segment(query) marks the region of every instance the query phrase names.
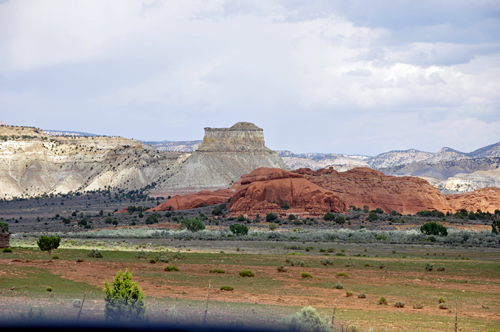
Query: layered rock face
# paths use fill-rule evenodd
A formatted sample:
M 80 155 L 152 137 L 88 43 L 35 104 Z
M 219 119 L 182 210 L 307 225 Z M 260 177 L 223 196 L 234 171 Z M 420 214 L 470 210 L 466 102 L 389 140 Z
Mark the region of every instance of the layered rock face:
M 197 150 L 191 154 L 171 176 L 154 189 L 153 194 L 157 196 L 166 196 L 181 193 L 193 193 L 202 190 L 212 190 L 228 188 L 244 174 L 249 173 L 258 167 L 267 167 L 283 169 L 288 169 L 277 153 L 267 148 L 264 141 L 263 130 L 251 123 L 241 122 L 230 128 L 205 128 L 205 137 Z
M 436 185 L 439 190 L 444 193 L 462 193 L 477 190 L 482 188 L 493 187 L 500 187 L 500 168 L 484 171 L 478 171 L 473 173 L 467 174 L 458 174 L 454 176 L 449 178 L 445 181 L 440 182 Z
M 337 195 L 314 184 L 307 180 L 302 176 L 285 170 L 269 168 L 259 168 L 243 176 L 233 187 L 236 191 L 231 200 L 230 207 L 230 214 L 234 216 L 241 215 L 245 215 L 249 217 L 253 217 L 258 214 L 264 216 L 270 212 L 274 212 L 280 215 L 284 215 L 292 213 L 299 216 L 323 216 L 325 212 L 342 212 L 346 211 L 346 205 L 341 201 Z M 288 203 L 291 208 L 285 211 L 280 208 L 284 203 Z
M 202 191 L 195 194 L 177 195 L 171 198 L 165 202 L 147 211 L 153 211 L 184 210 L 196 208 L 200 207 L 202 203 L 207 206 L 216 204 L 220 204 L 228 201 L 230 197 L 234 194 L 234 190 L 224 189 L 213 191 Z
M 484 212 L 494 213 L 496 209 L 500 210 L 500 188 L 492 187 L 484 188 L 474 191 L 462 194 L 446 195 L 447 201 L 454 212 L 464 209 L 475 212 L 479 209 Z
M 370 209 L 381 208 L 387 212 L 396 211 L 402 214 L 412 214 L 424 210 L 437 210 L 446 212 L 451 210 L 445 198 L 437 189 L 433 187 L 426 181 L 422 179 L 413 177 L 404 177 L 386 176 L 381 172 L 368 168 L 361 167 L 340 173 L 331 168 L 314 171 L 307 169 L 300 169 L 292 172 L 305 176 L 304 178 L 316 184 L 320 187 L 331 191 L 337 195 L 347 206 L 354 205 L 357 207 L 362 207 L 367 204 Z
M 102 189 L 106 187 L 129 190 L 138 189 L 161 179 L 166 173 L 165 169 L 174 168 L 178 163 L 179 153 L 160 153 L 154 149 L 135 140 L 131 140 L 119 137 L 69 137 L 51 136 L 35 128 L 1 126 L 0 131 L 0 198 L 9 199 L 15 196 L 20 197 L 34 196 L 46 193 L 67 193 L 71 191 L 88 191 Z

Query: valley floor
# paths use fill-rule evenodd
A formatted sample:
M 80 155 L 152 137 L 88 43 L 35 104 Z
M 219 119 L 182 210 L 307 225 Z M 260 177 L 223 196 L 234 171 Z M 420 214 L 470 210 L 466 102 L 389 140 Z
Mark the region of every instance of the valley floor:
M 458 308 L 458 325 L 460 331 L 485 331 L 489 328 L 500 329 L 500 279 L 497 272 L 500 267 L 500 249 L 391 245 L 307 243 L 301 245 L 312 247 L 309 251 L 292 254 L 285 247 L 291 244 L 282 242 L 222 241 L 186 241 L 166 239 L 126 239 L 139 249 L 108 250 L 105 241 L 85 240 L 72 248 L 64 247 L 54 251 L 60 258 L 51 260 L 48 255 L 15 239 L 12 253 L 0 252 L 0 319 L 17 318 L 31 307 L 36 310 L 42 307 L 47 318 L 75 319 L 79 309 L 72 306 L 73 300 L 87 295 L 81 318 L 85 321 L 104 320 L 103 286 L 105 280 L 111 281 L 118 270 L 128 268 L 146 295 L 147 312 L 152 322 L 171 321 L 181 317 L 184 321 L 201 323 L 205 306 L 208 284 L 212 285 L 207 319 L 210 324 L 235 324 L 264 327 L 278 326 L 281 319 L 308 305 L 315 307 L 321 314 L 330 317 L 336 304 L 335 321 L 339 324 L 357 326 L 358 331 L 407 331 L 452 331 L 455 323 L 455 300 Z M 168 251 L 169 263 L 149 263 L 161 251 Z M 89 249 L 99 247 L 104 257 L 99 259 L 87 257 Z M 238 273 L 241 269 L 250 269 L 256 275 L 252 278 L 241 277 Z M 163 271 L 166 265 L 176 265 L 180 271 L 176 272 Z M 448 309 L 438 309 L 440 296 L 445 299 Z M 378 305 L 379 297 L 386 297 L 389 305 Z M 220 287 L 226 285 L 234 287 L 234 291 L 221 291 Z M 319 249 L 329 249 L 331 256 L 320 254 Z M 396 301 L 405 302 L 404 308 L 395 308 Z M 334 265 L 322 265 L 321 260 L 329 259 Z M 312 278 L 301 278 L 302 271 L 311 274 Z M 220 274 L 208 272 L 214 268 L 224 270 Z M 434 264 L 432 271 L 426 271 L 426 263 Z M 421 303 L 424 309 L 413 309 L 415 303 Z M 278 272 L 277 266 L 284 266 L 287 272 Z M 341 283 L 344 289 L 335 289 L 336 283 Z M 348 256 L 334 256 L 341 251 Z M 358 294 L 365 294 L 367 298 L 358 298 Z M 346 296 L 346 291 L 352 292 L 353 296 Z M 444 271 L 437 271 L 437 267 L 444 267 Z M 178 260 L 173 258 L 178 251 Z M 137 259 L 142 254 L 145 259 Z

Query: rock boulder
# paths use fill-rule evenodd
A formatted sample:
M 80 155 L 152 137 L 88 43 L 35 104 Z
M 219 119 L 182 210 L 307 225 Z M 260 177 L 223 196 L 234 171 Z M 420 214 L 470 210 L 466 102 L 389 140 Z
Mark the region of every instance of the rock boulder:
M 301 216 L 322 216 L 327 212 L 342 212 L 346 211 L 346 206 L 338 196 L 332 192 L 322 188 L 307 180 L 301 175 L 280 169 L 261 167 L 248 174 L 242 176 L 232 188 L 237 190 L 233 196 L 230 205 L 230 215 L 234 216 L 241 215 L 252 217 L 258 214 L 264 216 L 270 212 L 274 212 L 283 215 L 291 213 Z M 290 204 L 290 209 L 282 211 L 281 206 L 285 203 Z
M 454 212 L 464 209 L 476 212 L 478 208 L 483 212 L 487 212 L 494 213 L 496 209 L 500 210 L 500 188 L 494 187 L 487 187 L 474 191 L 462 194 L 454 194 L 446 195 L 447 201 Z
M 402 214 L 412 214 L 424 210 L 438 210 L 444 212 L 451 211 L 446 199 L 440 192 L 426 181 L 420 178 L 404 176 L 406 177 L 386 176 L 381 172 L 365 167 L 358 167 L 345 172 L 337 172 L 332 168 L 313 171 L 306 168 L 300 169 L 293 172 L 316 184 L 320 187 L 330 191 L 337 195 L 348 206 L 353 205 L 357 207 L 362 207 L 367 204 L 370 209 L 382 208 L 385 212 L 396 211 Z
M 195 194 L 177 195 L 171 198 L 165 202 L 155 207 L 148 210 L 148 212 L 155 211 L 166 211 L 170 209 L 174 211 L 177 210 L 185 210 L 189 209 L 198 208 L 202 203 L 207 206 L 216 204 L 220 204 L 228 201 L 230 197 L 234 194 L 234 190 L 224 189 L 213 191 L 204 190 L 199 192 Z

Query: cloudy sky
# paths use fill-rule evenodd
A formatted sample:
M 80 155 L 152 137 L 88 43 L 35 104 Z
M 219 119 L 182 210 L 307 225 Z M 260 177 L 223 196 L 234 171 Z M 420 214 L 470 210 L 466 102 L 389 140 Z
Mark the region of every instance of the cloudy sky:
M 147 1 L 30 1 L 0 0 L 0 120 L 8 124 L 116 135 L 145 140 L 202 140 L 204 127 L 228 127 L 239 121 L 253 122 L 263 128 L 268 148 L 305 152 L 326 152 L 373 155 L 390 150 L 414 148 L 434 152 L 445 145 L 466 152 L 500 141 L 500 1 L 423 0 L 415 1 L 388 0 L 382 1 L 309 0 Z

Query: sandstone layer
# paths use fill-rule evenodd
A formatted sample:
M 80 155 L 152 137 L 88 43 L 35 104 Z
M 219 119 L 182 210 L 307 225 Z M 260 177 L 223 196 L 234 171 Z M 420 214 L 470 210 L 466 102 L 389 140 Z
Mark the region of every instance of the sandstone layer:
M 154 196 L 166 196 L 178 193 L 193 193 L 202 190 L 212 190 L 228 188 L 244 174 L 250 173 L 255 169 L 261 167 L 267 167 L 283 169 L 288 169 L 277 153 L 271 150 L 265 146 L 263 130 L 251 123 L 241 122 L 230 128 L 205 128 L 205 136 L 203 141 L 195 152 L 190 155 L 170 177 L 156 187 L 152 192 Z
M 0 129 L 0 198 L 7 199 L 14 197 L 27 197 L 53 193 L 83 192 L 108 188 L 130 190 L 135 190 L 160 181 L 176 168 L 177 164 L 182 161 L 179 153 L 160 153 L 153 148 L 135 140 L 131 140 L 119 137 L 75 137 L 51 136 L 36 128 L 3 126 Z
M 231 200 L 230 207 L 230 216 L 244 215 L 252 218 L 258 214 L 264 216 L 270 212 L 274 212 L 280 215 L 284 215 L 292 213 L 299 216 L 323 216 L 325 212 L 344 212 L 347 206 L 341 201 L 337 195 L 330 191 L 324 189 L 307 180 L 301 175 L 280 169 L 262 167 L 255 170 L 248 174 L 242 176 L 241 178 L 233 187 L 236 191 Z M 282 210 L 281 208 L 284 203 L 290 204 L 290 210 Z
M 464 209 L 476 212 L 478 208 L 483 212 L 488 212 L 493 213 L 497 210 L 500 210 L 500 188 L 492 187 L 484 188 L 474 191 L 462 194 L 458 194 L 446 195 L 447 201 L 454 212 Z
M 314 171 L 307 169 L 300 169 L 292 172 L 302 175 L 306 179 L 314 183 L 320 187 L 333 192 L 348 206 L 353 205 L 357 207 L 362 207 L 366 204 L 371 209 L 382 208 L 385 212 L 395 211 L 402 214 L 412 214 L 424 210 L 437 210 L 446 212 L 451 210 L 444 196 L 435 188 L 426 181 L 422 179 L 413 177 L 404 177 L 386 176 L 381 172 L 368 168 L 361 167 L 344 172 L 337 172 L 333 168 Z
M 200 207 L 201 204 L 208 206 L 216 204 L 220 204 L 226 202 L 233 196 L 234 192 L 233 190 L 225 189 L 219 189 L 221 190 L 211 191 L 206 190 L 193 194 L 177 195 L 169 199 L 165 202 L 155 207 L 148 210 L 149 212 L 153 211 L 184 210 L 196 208 Z

